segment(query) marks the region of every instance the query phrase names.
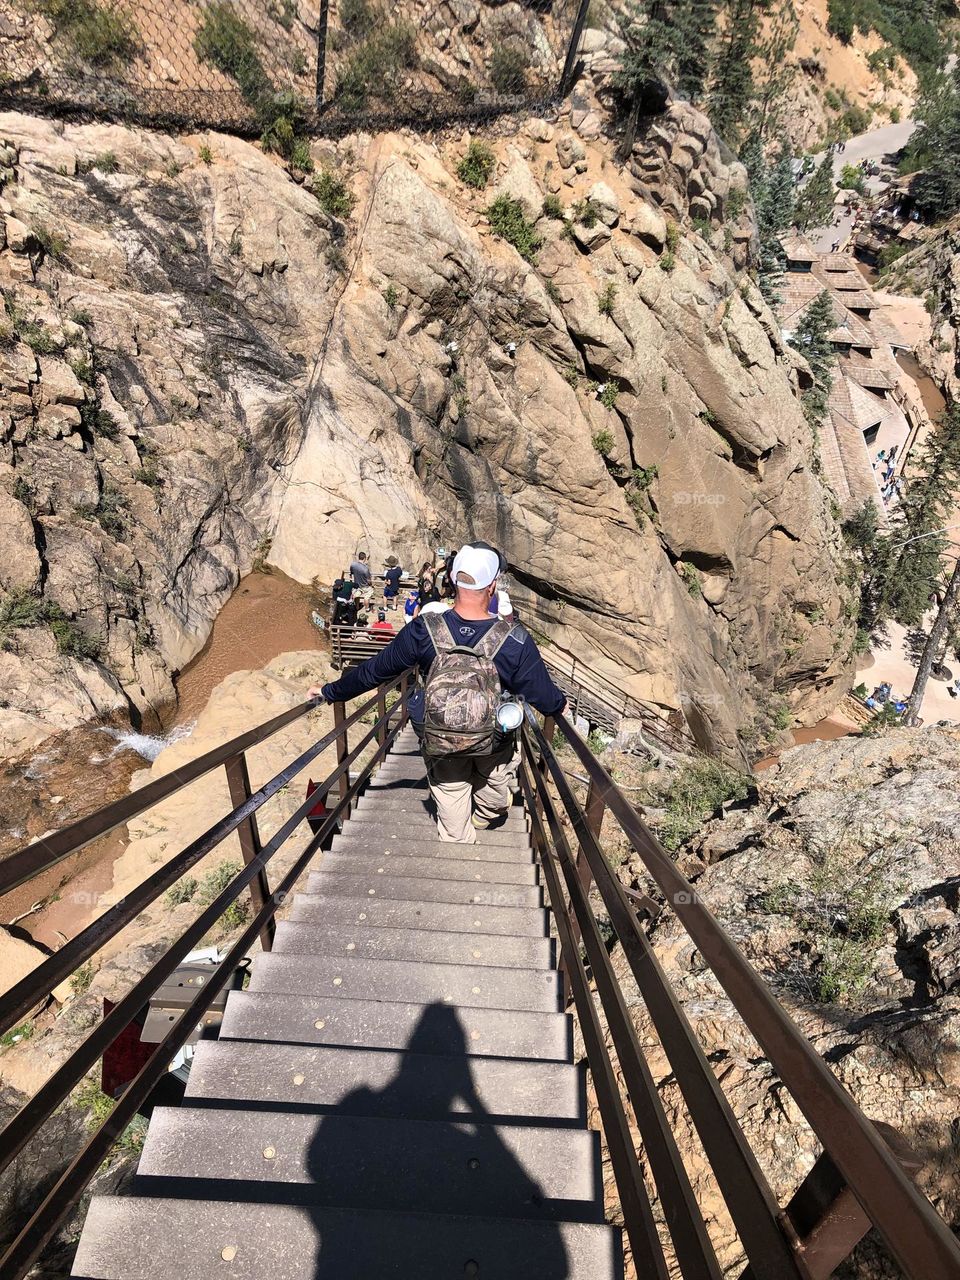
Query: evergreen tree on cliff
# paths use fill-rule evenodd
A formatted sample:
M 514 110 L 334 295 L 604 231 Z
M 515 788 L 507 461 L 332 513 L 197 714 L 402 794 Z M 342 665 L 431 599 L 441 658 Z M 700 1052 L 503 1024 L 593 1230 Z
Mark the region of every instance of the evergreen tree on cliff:
M 628 121 L 625 136 L 620 148 L 622 158 L 632 149 L 639 117 L 646 112 L 654 113 L 663 109 L 669 88 L 695 101 L 703 96 L 710 63 L 710 49 L 715 34 L 717 0 L 635 0 L 618 19 L 625 47 L 612 82 L 628 106 Z
M 796 200 L 795 223 L 800 230 L 829 225 L 832 221 L 835 193 L 832 155 L 828 152 L 799 194 Z
M 916 113 L 919 125 L 911 141 L 909 153 L 912 168 L 921 169 L 911 189 L 921 213 L 935 222 L 951 216 L 960 209 L 960 63 L 951 75 L 941 74 L 927 82 L 918 104 Z
M 815 429 L 823 422 L 827 413 L 829 396 L 833 385 L 833 371 L 836 361 L 835 351 L 828 335 L 836 326 L 831 297 L 825 289 L 810 305 L 802 316 L 796 328 L 788 339 L 790 345 L 806 358 L 813 375 L 814 385 L 803 394 L 803 407 L 808 420 Z
M 950 535 L 944 531 L 952 521 L 957 493 L 960 489 L 960 402 L 950 407 L 936 430 L 912 455 L 904 492 L 893 514 L 887 545 L 875 559 L 874 578 L 875 616 L 879 623 L 890 616 L 906 627 L 918 626 L 929 609 L 931 598 L 943 591 L 945 577 L 944 557 L 950 545 Z
M 780 300 L 780 287 L 785 269 L 785 255 L 780 242 L 781 235 L 794 223 L 794 185 L 791 148 L 788 139 L 782 143 L 779 157 L 771 164 L 766 158 L 760 134 L 757 130 L 750 137 L 741 152 L 741 159 L 748 171 L 756 218 L 759 246 L 757 269 L 758 285 L 765 299 L 772 305 Z
M 718 134 L 732 147 L 737 148 L 754 98 L 756 89 L 752 66 L 759 53 L 760 16 L 758 0 L 727 0 L 724 33 L 715 63 L 714 78 L 709 100 L 708 114 Z

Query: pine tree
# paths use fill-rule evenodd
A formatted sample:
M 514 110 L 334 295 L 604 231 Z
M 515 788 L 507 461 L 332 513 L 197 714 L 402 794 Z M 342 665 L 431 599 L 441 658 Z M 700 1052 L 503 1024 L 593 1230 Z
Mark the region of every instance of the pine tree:
M 703 96 L 711 64 L 712 48 L 716 36 L 717 0 L 687 0 L 686 4 L 681 1 L 673 6 L 671 19 L 677 32 L 676 50 L 674 63 L 676 86 L 680 93 L 694 101 L 699 101 Z
M 937 615 L 923 650 L 914 683 L 902 723 L 911 727 L 917 725 L 925 689 L 930 675 L 948 641 L 960 611 L 960 558 L 956 563 Z
M 756 87 L 756 101 L 752 109 L 753 127 L 763 140 L 782 132 L 782 118 L 788 95 L 797 75 L 796 63 L 788 56 L 793 52 L 799 30 L 799 21 L 793 0 L 775 0 L 764 36 L 758 46 L 755 62 L 758 69 Z
M 760 15 L 757 0 L 726 0 L 726 13 L 724 37 L 716 60 L 714 78 L 709 103 L 709 114 L 715 130 L 735 149 L 747 124 L 749 110 L 755 94 L 755 85 L 752 67 L 759 50 Z
M 825 419 L 828 409 L 828 402 L 833 383 L 833 371 L 836 361 L 836 354 L 828 336 L 836 326 L 831 295 L 825 289 L 810 305 L 803 314 L 796 328 L 788 338 L 789 344 L 806 358 L 813 375 L 813 386 L 803 393 L 803 408 L 808 421 L 816 429 Z
M 710 49 L 714 38 L 718 0 L 635 0 L 618 20 L 625 47 L 612 83 L 628 105 L 628 124 L 619 155 L 624 158 L 632 148 L 639 117 L 645 109 L 661 110 L 669 87 L 692 99 L 702 96 L 710 64 Z
M 950 520 L 960 482 L 960 403 L 955 403 L 923 445 L 913 452 L 903 494 L 893 514 L 886 552 L 878 556 L 874 571 L 875 583 L 874 590 L 876 622 L 880 624 L 890 616 L 907 628 L 919 625 L 929 608 L 930 599 L 944 585 L 943 557 L 949 546 L 949 537 L 944 531 Z
M 795 223 L 800 230 L 829 225 L 833 215 L 835 192 L 833 172 L 833 158 L 829 151 L 796 198 L 795 215 Z
M 739 154 L 748 172 L 756 219 L 759 248 L 757 267 L 758 286 L 767 302 L 774 306 L 780 299 L 780 287 L 785 269 L 785 255 L 780 242 L 781 234 L 792 225 L 794 213 L 794 187 L 792 165 L 792 151 L 788 140 L 782 141 L 779 155 L 775 162 L 769 163 L 765 155 L 760 133 L 756 131 L 749 138 Z
M 910 142 L 910 155 L 914 167 L 922 169 L 913 183 L 913 193 L 920 209 L 927 218 L 937 221 L 953 215 L 960 209 L 960 66 L 950 75 L 936 75 L 926 83 L 916 110 L 919 126 Z

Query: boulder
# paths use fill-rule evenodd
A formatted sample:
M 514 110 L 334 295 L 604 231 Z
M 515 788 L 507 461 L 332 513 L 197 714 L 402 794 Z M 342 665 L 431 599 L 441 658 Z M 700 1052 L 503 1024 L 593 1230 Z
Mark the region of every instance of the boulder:
M 574 135 L 567 133 L 558 136 L 556 142 L 558 160 L 562 168 L 567 169 L 573 167 L 576 163 L 585 159 L 585 152 L 582 144 Z
M 608 227 L 613 228 L 617 223 L 620 216 L 620 204 L 617 196 L 605 182 L 600 181 L 594 184 L 588 192 L 588 199 L 603 223 Z

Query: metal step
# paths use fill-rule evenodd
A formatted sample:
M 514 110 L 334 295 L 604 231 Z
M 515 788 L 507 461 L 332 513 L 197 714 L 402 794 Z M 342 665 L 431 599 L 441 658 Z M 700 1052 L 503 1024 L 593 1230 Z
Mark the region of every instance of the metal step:
M 461 1006 L 553 1012 L 560 1009 L 561 982 L 558 972 L 551 970 L 530 970 L 469 964 L 465 965 L 383 959 L 347 958 L 319 955 L 290 955 L 262 952 L 255 956 L 250 971 L 249 991 L 325 996 L 333 999 L 398 1001 L 408 1003 L 446 1003 Z
M 471 1218 L 443 1215 L 310 1208 L 278 1204 L 162 1198 L 93 1197 L 72 1274 L 90 1280 L 177 1280 L 213 1276 L 242 1280 L 442 1280 L 474 1275 L 482 1280 L 618 1280 L 623 1275 L 620 1231 L 600 1224 L 531 1222 L 521 1219 Z
M 289 919 L 299 923 L 363 925 L 436 930 L 469 934 L 500 934 L 531 937 L 544 937 L 548 935 L 547 912 L 541 909 L 482 906 L 442 902 L 422 902 L 410 900 L 362 897 L 354 898 L 325 893 L 320 895 L 297 894 L 293 900 Z
M 407 825 L 436 825 L 436 815 L 432 803 L 425 798 L 376 796 L 361 799 L 351 814 L 351 821 L 384 823 L 401 822 Z M 526 817 L 522 810 L 515 808 L 508 812 L 505 818 L 497 820 L 496 831 L 527 831 Z
M 438 841 L 435 831 L 420 837 L 414 835 L 399 839 L 384 836 L 378 831 L 368 831 L 366 827 L 350 828 L 349 822 L 344 832 L 333 839 L 332 851 L 338 853 L 355 852 L 361 854 L 395 853 L 399 855 L 446 858 L 454 857 L 480 861 L 508 861 L 530 863 L 534 860 L 533 850 L 526 841 L 521 848 L 521 841 L 505 845 L 494 845 L 483 843 L 467 844 Z
M 272 953 L 290 955 L 319 954 L 344 957 L 407 960 L 449 964 L 469 964 L 528 969 L 549 969 L 553 967 L 554 949 L 551 939 L 468 934 L 430 930 L 367 927 L 321 926 L 282 921 L 277 926 Z
M 453 1055 L 470 1055 L 572 1061 L 571 1024 L 566 1014 L 447 1005 L 369 1000 L 354 1000 L 234 990 L 228 998 L 220 1031 L 221 1039 L 265 1040 L 277 1043 L 328 1044 Z M 448 1009 L 453 1016 L 442 1015 Z
M 356 875 L 324 871 L 310 874 L 310 891 L 328 896 L 396 900 L 413 900 L 421 903 L 440 902 L 525 908 L 538 908 L 542 903 L 542 892 L 538 886 L 494 885 L 479 885 L 471 881 L 431 879 L 386 875 Z
M 451 1122 L 329 1114 L 323 1115 L 186 1107 L 156 1107 L 131 1192 L 210 1199 L 238 1197 L 343 1208 L 516 1217 L 534 1220 L 603 1221 L 598 1134 L 585 1130 L 490 1124 L 481 1112 Z M 469 1071 L 465 1071 L 463 1088 L 470 1090 Z
M 586 1076 L 581 1066 L 545 1060 L 530 1061 L 477 1056 L 466 1059 L 452 1055 L 343 1047 L 222 1040 L 198 1042 L 184 1095 L 191 1105 L 251 1106 L 263 1109 L 336 1110 L 341 1114 L 394 1116 L 426 1120 L 469 1116 L 482 1109 L 488 1120 L 550 1123 L 563 1126 L 586 1126 Z M 461 1034 L 447 1009 L 430 1013 L 440 1035 L 444 1019 L 456 1038 Z M 465 1071 L 469 1073 L 469 1089 L 465 1085 Z
M 372 834 L 391 840 L 430 839 L 440 842 L 435 822 L 426 818 L 409 822 L 403 819 L 387 818 L 371 820 L 357 814 L 345 823 L 345 832 L 366 836 Z M 477 830 L 477 843 L 488 845 L 503 845 L 514 849 L 529 848 L 529 834 L 526 829 L 508 828 Z
M 535 865 L 529 862 L 466 861 L 462 859 L 412 856 L 400 857 L 353 854 L 339 851 L 323 854 L 318 872 L 311 873 L 311 878 L 322 873 L 345 873 L 363 876 L 388 875 L 392 877 L 406 876 L 430 879 L 448 879 L 470 881 L 477 883 L 510 884 L 533 886 L 537 884 L 537 873 Z

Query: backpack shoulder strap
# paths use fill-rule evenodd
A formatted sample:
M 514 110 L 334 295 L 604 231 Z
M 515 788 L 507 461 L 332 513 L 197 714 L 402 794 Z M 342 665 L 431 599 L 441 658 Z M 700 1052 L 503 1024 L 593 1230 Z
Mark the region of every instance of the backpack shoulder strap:
M 444 614 L 435 613 L 421 615 L 437 656 L 454 648 L 454 641 L 446 622 Z
M 474 647 L 480 653 L 489 660 L 493 660 L 497 655 L 511 634 L 512 627 L 502 619 L 497 619 L 492 626 L 477 643 Z

